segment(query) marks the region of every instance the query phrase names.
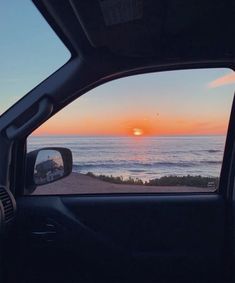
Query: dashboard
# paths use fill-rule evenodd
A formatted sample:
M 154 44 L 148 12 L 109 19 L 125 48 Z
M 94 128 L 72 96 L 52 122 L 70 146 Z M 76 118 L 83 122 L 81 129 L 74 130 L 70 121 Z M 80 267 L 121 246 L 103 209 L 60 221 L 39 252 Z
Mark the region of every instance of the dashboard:
M 10 191 L 4 186 L 0 186 L 0 280 L 2 283 L 3 273 L 3 256 L 5 260 L 5 258 L 2 253 L 6 254 L 3 252 L 5 244 L 4 238 L 5 240 L 7 236 L 7 231 L 10 226 L 8 226 L 10 225 L 15 216 L 16 208 L 16 202 L 14 197 Z
M 4 221 L 3 216 L 3 206 L 1 200 L 0 201 L 0 236 L 2 234 L 3 230 L 3 225 Z
M 0 186 L 0 234 L 3 233 L 3 230 L 6 225 L 13 220 L 16 210 L 16 202 L 13 195 L 12 194 L 6 187 L 2 186 Z

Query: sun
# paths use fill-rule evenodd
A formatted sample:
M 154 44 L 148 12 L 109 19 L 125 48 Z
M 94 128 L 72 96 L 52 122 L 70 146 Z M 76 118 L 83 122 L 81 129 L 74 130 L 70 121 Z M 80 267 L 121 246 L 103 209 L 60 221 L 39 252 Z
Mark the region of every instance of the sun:
M 136 136 L 142 136 L 143 134 L 143 130 L 139 128 L 133 128 L 133 135 Z

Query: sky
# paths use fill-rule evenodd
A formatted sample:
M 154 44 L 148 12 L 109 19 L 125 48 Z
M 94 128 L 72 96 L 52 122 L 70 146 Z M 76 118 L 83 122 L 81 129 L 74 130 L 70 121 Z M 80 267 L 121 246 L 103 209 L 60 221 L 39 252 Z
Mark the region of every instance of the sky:
M 96 88 L 79 98 L 57 114 L 35 131 L 33 135 L 122 135 L 126 136 L 179 135 L 209 135 L 226 134 L 227 127 L 235 86 L 235 75 L 230 69 L 201 69 L 197 70 L 172 71 L 140 75 L 121 79 L 110 82 Z M 0 115 L 15 102 L 69 60 L 70 54 L 53 32 L 34 6 L 32 2 L 27 0 L 15 1 L 6 1 L 1 2 L 0 17 L 0 33 L 3 35 L 0 40 Z
M 226 134 L 228 122 L 234 91 L 234 83 L 229 80 L 233 71 L 226 69 L 202 69 L 198 70 L 190 70 L 172 71 L 147 74 L 124 78 L 110 82 L 96 88 L 79 98 L 53 117 L 35 132 L 36 135 L 64 134 L 73 135 L 126 135 L 130 136 L 134 135 L 138 136 L 167 135 L 217 135 Z
M 69 60 L 70 56 L 69 52 L 58 38 L 50 27 L 30 0 L 1 0 L 0 17 L 0 97 L 1 101 L 0 106 L 0 115 L 15 102 L 54 72 Z

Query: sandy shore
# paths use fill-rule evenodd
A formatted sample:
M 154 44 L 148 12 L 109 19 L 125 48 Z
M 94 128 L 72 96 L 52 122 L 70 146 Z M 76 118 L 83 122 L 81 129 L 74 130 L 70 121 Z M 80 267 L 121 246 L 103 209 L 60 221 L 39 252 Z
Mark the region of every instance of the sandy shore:
M 157 193 L 182 192 L 203 192 L 214 191 L 214 189 L 208 188 L 189 187 L 183 186 L 153 186 L 135 185 L 119 184 L 115 184 L 103 181 L 93 177 L 78 173 L 73 173 L 65 178 L 61 180 L 57 181 L 53 183 L 38 187 L 33 194 L 39 195 L 68 194 L 79 194 L 116 193 L 142 193 L 147 192 L 152 193 L 159 192 Z

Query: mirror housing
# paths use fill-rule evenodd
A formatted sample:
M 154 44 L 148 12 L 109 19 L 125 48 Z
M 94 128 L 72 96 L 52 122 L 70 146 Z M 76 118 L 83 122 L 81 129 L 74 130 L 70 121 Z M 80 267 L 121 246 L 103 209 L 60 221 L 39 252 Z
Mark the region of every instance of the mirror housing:
M 27 154 L 26 175 L 26 188 L 28 193 L 32 193 L 36 188 L 38 186 L 43 185 L 54 182 L 63 178 L 69 175 L 72 171 L 72 154 L 70 150 L 66 148 L 54 147 L 44 148 L 37 150 L 35 150 Z

